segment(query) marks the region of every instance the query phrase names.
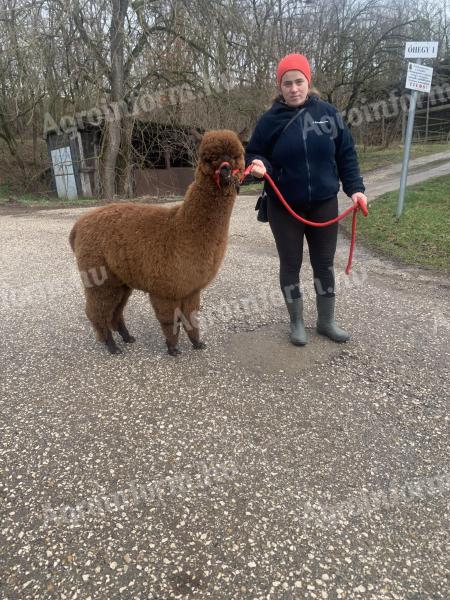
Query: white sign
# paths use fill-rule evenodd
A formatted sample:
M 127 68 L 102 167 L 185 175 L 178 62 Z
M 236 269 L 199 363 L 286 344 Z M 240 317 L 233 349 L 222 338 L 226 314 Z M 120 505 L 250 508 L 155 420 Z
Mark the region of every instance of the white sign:
M 433 68 L 432 68 L 415 63 L 409 62 L 405 88 L 427 93 L 430 93 L 433 72 Z
M 431 41 L 425 42 L 406 42 L 405 49 L 405 58 L 433 58 L 437 56 L 438 48 L 438 42 L 433 42 Z

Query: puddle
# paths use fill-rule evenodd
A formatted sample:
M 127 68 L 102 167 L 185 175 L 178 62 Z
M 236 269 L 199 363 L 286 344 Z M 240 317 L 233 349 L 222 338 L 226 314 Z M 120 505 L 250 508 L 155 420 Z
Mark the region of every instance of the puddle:
M 342 350 L 349 347 L 349 344 L 336 344 L 317 334 L 313 328 L 306 328 L 310 342 L 304 347 L 293 346 L 288 340 L 288 323 L 282 323 L 261 328 L 255 331 L 238 333 L 234 335 L 225 343 L 227 355 L 252 372 L 261 373 L 277 373 L 281 371 L 290 375 L 295 375 L 304 370 L 310 369 L 316 365 L 327 361 L 341 354 Z

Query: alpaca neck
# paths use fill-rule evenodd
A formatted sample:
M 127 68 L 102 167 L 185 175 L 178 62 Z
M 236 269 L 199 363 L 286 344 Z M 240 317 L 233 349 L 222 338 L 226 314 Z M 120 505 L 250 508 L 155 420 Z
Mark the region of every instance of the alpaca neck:
M 207 232 L 212 244 L 216 243 L 221 234 L 225 236 L 228 234 L 228 230 L 230 218 L 236 195 L 236 191 L 233 185 L 222 188 L 218 188 L 215 182 L 211 177 L 207 177 L 197 171 L 195 180 L 189 188 L 184 201 L 180 208 L 179 214 L 187 231 L 196 231 L 200 236 L 203 231 Z

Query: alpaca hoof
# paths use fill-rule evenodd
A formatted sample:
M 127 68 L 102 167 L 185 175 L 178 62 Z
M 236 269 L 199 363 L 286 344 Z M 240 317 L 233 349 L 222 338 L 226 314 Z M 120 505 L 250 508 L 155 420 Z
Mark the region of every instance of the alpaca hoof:
M 123 354 L 122 353 L 124 352 L 117 346 L 113 346 L 106 344 L 108 350 L 111 355 Z
M 120 321 L 117 326 L 117 330 L 120 335 L 121 336 L 124 343 L 134 343 L 136 340 L 136 338 L 130 334 L 128 330 L 123 321 Z
M 177 356 L 181 354 L 181 352 L 178 348 L 174 347 L 176 348 L 168 348 L 168 354 L 171 356 Z
M 193 341 L 192 343 L 193 347 L 195 350 L 204 349 L 207 347 L 207 344 L 202 341 Z

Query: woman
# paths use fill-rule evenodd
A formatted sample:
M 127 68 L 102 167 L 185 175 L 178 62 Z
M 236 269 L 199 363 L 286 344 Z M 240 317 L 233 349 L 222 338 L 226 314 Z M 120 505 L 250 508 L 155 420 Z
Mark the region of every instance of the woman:
M 246 149 L 246 163 L 253 165 L 252 174 L 261 179 L 267 170 L 292 209 L 306 219 L 317 222 L 327 221 L 338 215 L 339 179 L 343 184 L 343 190 L 355 203 L 367 201 L 352 138 L 337 109 L 311 92 L 311 71 L 307 58 L 300 54 L 289 54 L 278 63 L 277 79 L 280 95 L 259 120 Z M 289 314 L 291 330 L 290 339 L 293 344 L 303 346 L 308 342 L 303 319 L 303 304 L 299 280 L 303 251 L 303 237 L 307 240 L 314 277 L 318 313 L 317 331 L 336 342 L 345 342 L 351 337 L 335 323 L 334 319 L 335 299 L 335 283 L 333 265 L 337 241 L 338 224 L 318 228 L 306 226 L 289 214 L 266 182 L 268 220 L 275 240 L 280 260 L 280 284 Z

